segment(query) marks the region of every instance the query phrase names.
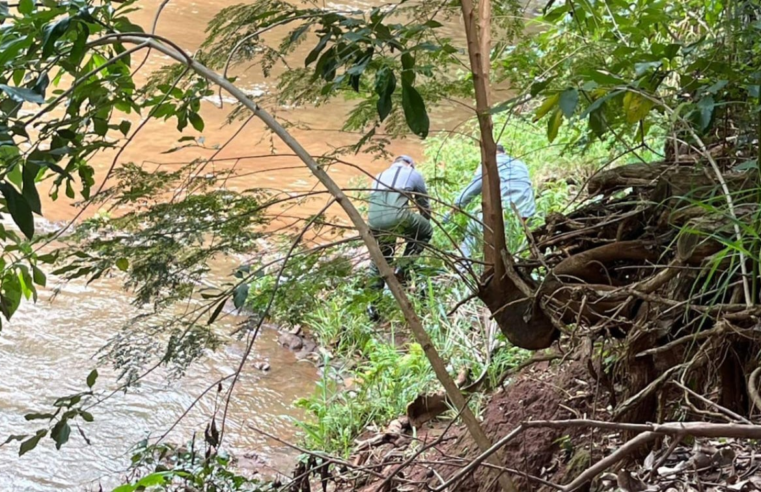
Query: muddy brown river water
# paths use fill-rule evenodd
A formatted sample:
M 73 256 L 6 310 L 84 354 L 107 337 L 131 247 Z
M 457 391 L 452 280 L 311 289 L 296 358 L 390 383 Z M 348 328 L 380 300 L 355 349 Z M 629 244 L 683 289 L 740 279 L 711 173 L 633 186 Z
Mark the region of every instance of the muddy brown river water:
M 48 286 L 62 289 L 52 302 L 49 288 L 36 304 L 26 302 L 0 335 L 0 440 L 11 434 L 31 433 L 38 428 L 24 421 L 23 414 L 46 409 L 56 397 L 80 391 L 101 347 L 136 312 L 117 278 L 101 280 L 87 286 L 80 282 L 62 285 L 50 276 Z M 37 449 L 19 458 L 15 444 L 0 448 L 0 491 L 97 490 L 100 484 L 109 491 L 129 463 L 129 447 L 145 437 L 161 435 L 210 383 L 233 372 L 244 350 L 244 343 L 233 340 L 191 367 L 183 379 L 168 381 L 165 374 L 155 372 L 139 387 L 109 399 L 94 410 L 95 421 L 85 427 L 92 444 L 87 446 L 77 434 L 58 452 L 47 438 Z M 292 420 L 305 417 L 292 402 L 313 392 L 318 371 L 312 363 L 297 361 L 291 353 L 277 346 L 277 332 L 265 329 L 257 342 L 251 362 L 267 360 L 273 369 L 264 374 L 250 366 L 236 388 L 229 417 L 226 446 L 237 456 L 256 456 L 248 463 L 265 471 L 289 472 L 295 452 L 262 438 L 245 426 L 249 423 L 288 439 L 295 438 L 296 428 Z M 271 155 L 271 143 L 279 154 L 290 152 L 281 142 L 271 142 L 262 124 L 254 120 L 225 148 L 211 168 L 219 170 L 232 165 L 241 176 L 226 183 L 231 190 L 265 186 L 290 191 L 304 191 L 316 184 L 309 172 L 292 157 Z M 310 126 L 312 130 L 294 130 L 295 137 L 314 155 L 357 141 L 358 135 L 338 132 L 351 103 L 336 101 L 323 108 L 274 108 L 278 118 Z M 191 52 L 200 47 L 207 21 L 222 8 L 238 1 L 197 1 L 173 0 L 166 6 L 156 31 Z M 191 150 L 161 155 L 163 151 L 176 146 L 179 136 L 172 123 L 150 122 L 118 161 L 170 168 L 199 157 L 210 157 L 211 151 Z M 206 101 L 201 111 L 207 125 L 202 135 L 208 145 L 222 144 L 239 128 L 225 124 L 230 104 L 221 109 Z M 204 426 L 216 403 L 213 396 L 203 398 L 168 438 L 181 443 Z M 238 85 L 250 91 L 270 91 L 275 80 L 264 78 L 257 70 L 236 68 L 232 73 L 239 76 Z M 434 128 L 451 128 L 468 116 L 461 106 L 453 104 L 434 111 L 432 119 Z M 43 211 L 49 221 L 65 221 L 75 216 L 76 210 L 64 201 L 44 204 Z M 145 0 L 132 20 L 146 28 L 151 25 L 160 0 Z M 422 158 L 422 146 L 417 138 L 395 141 L 390 150 Z M 218 261 L 208 282 L 222 281 L 241 261 L 232 258 Z M 369 160 L 360 155 L 348 159 L 370 173 L 378 172 L 386 163 Z M 99 390 L 115 387 L 115 375 L 109 367 L 100 367 Z M 360 173 L 348 167 L 336 167 L 330 172 L 341 185 Z M 103 154 L 93 164 L 101 180 L 114 155 Z M 168 62 L 166 58 L 154 53 L 140 76 Z M 297 214 L 306 215 L 320 209 L 322 200 L 298 207 Z M 227 334 L 242 318 L 229 316 L 218 329 Z M 463 38 L 458 21 L 444 28 L 452 38 Z M 366 10 L 381 3 L 356 0 L 350 6 Z M 311 47 L 307 42 L 293 57 L 301 61 Z M 346 7 L 328 2 L 326 7 Z

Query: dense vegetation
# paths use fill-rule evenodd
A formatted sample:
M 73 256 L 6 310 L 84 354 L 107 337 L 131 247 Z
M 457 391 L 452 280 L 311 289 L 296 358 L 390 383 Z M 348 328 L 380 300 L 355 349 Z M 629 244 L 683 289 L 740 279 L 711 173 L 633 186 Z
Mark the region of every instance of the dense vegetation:
M 188 364 L 225 341 L 212 329 L 228 300 L 254 311 L 254 322 L 238 331 L 248 345 L 237 371 L 220 382 L 219 392 L 230 398 L 264 321 L 306 326 L 330 352 L 316 395 L 301 402 L 316 418 L 302 424 L 308 447 L 347 455 L 361 430 L 399 416 L 416 396 L 443 388 L 482 452 L 491 445 L 452 379 L 465 366 L 487 387 L 502 384 L 502 374 L 527 356 L 518 348 L 541 349 L 556 343 L 568 353 L 583 353 L 610 394 L 613 418 L 634 423 L 686 418 L 678 398 L 664 389 L 670 378 L 698 393 L 718 396 L 719 403 L 744 420 L 757 404 L 759 268 L 758 152 L 760 85 L 758 34 L 761 18 L 755 1 L 551 1 L 531 24 L 536 30 L 519 41 L 525 11 L 513 2 L 450 3 L 425 0 L 362 11 L 299 7 L 275 0 L 227 7 L 211 22 L 203 49 L 192 56 L 127 20 L 135 2 L 22 2 L 0 8 L 5 27 L 0 33 L 0 187 L 3 209 L 19 229 L 0 228 L 3 245 L 0 313 L 9 321 L 23 299 L 34 299 L 49 267 L 69 279 L 122 275 L 138 306 L 151 308 L 108 342 L 105 358 L 120 370 L 123 387 L 135 384 L 155 367 L 168 366 L 180 376 Z M 453 246 L 463 238 L 463 215 L 437 235 L 408 294 L 388 275 L 391 298 L 382 308 L 389 322 L 380 328 L 371 325 L 362 311 L 369 298 L 362 281 L 343 281 L 371 256 L 389 273 L 360 215 L 368 181 L 349 187 L 349 201 L 325 171 L 353 151 L 384 156 L 390 137 L 427 136 L 425 172 L 440 216 L 479 161 L 485 169 L 483 273 L 460 277 L 451 267 Z M 238 99 L 230 121 L 258 116 L 305 164 L 353 222 L 349 231 L 326 212 L 300 219 L 298 229 L 272 234 L 267 227 L 281 204 L 304 198 L 260 189 L 235 193 L 224 189 L 225 174 L 194 180 L 209 161 L 193 162 L 175 172 L 151 172 L 119 160 L 122 150 L 140 135 L 144 122 L 134 127 L 119 115 L 135 113 L 203 131 L 201 102 L 217 85 Z M 210 418 L 203 444 L 185 449 L 145 442 L 134 457 L 135 469 L 120 492 L 152 487 L 166 491 L 192 483 L 201 490 L 244 490 L 260 486 L 228 471 L 223 446 L 226 405 Z M 362 132 L 357 144 L 314 159 L 266 109 L 269 104 L 324 105 L 341 96 L 357 101 L 344 129 Z M 7 437 L 26 454 L 49 435 L 59 448 L 97 416 L 94 370 L 80 393 L 61 396 L 50 410 L 25 416 L 41 429 Z M 540 215 L 528 236 L 493 192 L 495 138 L 530 166 L 538 184 Z M 50 253 L 50 243 L 62 235 L 35 234 L 33 215 L 44 215 L 38 188 L 51 181 L 51 193 L 111 207 L 118 212 L 77 223 L 65 249 Z M 277 92 L 252 101 L 225 76 L 230 63 L 252 62 L 268 73 L 301 43 L 315 44 L 308 57 L 279 77 Z M 446 137 L 429 137 L 432 107 L 450 99 L 477 101 L 472 127 Z M 255 258 L 223 286 L 202 286 L 212 257 L 243 252 Z M 136 87 L 133 77 L 149 48 L 177 62 L 155 73 L 147 86 Z M 108 177 L 99 188 L 88 161 L 105 149 L 117 149 Z M 439 33 L 444 21 L 464 17 L 468 44 L 461 47 Z M 506 101 L 491 101 L 490 80 L 509 82 L 517 94 Z M 183 316 L 171 315 L 173 305 L 192 296 L 207 301 Z M 307 469 L 327 481 L 328 460 L 311 456 Z M 277 43 L 264 43 L 261 35 L 278 27 L 288 31 Z M 180 137 L 178 145 L 204 145 L 192 137 Z M 501 473 L 500 486 L 510 491 L 513 482 Z M 336 382 L 351 381 L 347 392 Z

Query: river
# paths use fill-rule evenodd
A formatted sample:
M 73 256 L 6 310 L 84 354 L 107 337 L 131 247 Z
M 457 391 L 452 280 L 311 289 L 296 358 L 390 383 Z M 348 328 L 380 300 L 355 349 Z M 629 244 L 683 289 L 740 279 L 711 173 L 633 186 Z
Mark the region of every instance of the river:
M 117 278 L 100 280 L 88 286 L 80 282 L 62 284 L 50 276 L 48 285 L 61 291 L 51 300 L 52 289 L 43 290 L 37 304 L 25 303 L 0 335 L 0 437 L 31 432 L 39 428 L 24 421 L 23 414 L 46 410 L 55 398 L 82 390 L 86 375 L 97 365 L 96 353 L 136 312 Z M 0 448 L 0 488 L 4 491 L 49 491 L 110 489 L 129 464 L 129 447 L 149 435 L 161 435 L 214 380 L 233 372 L 244 350 L 244 342 L 230 339 L 226 345 L 197 363 L 180 380 L 168 380 L 162 372 L 153 373 L 140 387 L 114 396 L 93 410 L 95 421 L 84 427 L 92 444 L 88 445 L 75 433 L 62 451 L 56 451 L 52 441 L 46 438 L 37 449 L 19 458 L 16 443 Z M 288 472 L 295 454 L 292 450 L 262 438 L 247 427 L 249 423 L 289 439 L 297 439 L 293 420 L 305 417 L 292 403 L 312 392 L 319 372 L 311 362 L 297 361 L 291 353 L 279 347 L 275 330 L 265 330 L 257 340 L 252 361 L 268 361 L 272 370 L 263 373 L 249 365 L 235 391 L 228 420 L 226 448 L 263 472 Z M 293 158 L 271 154 L 289 152 L 281 142 L 273 142 L 261 123 L 253 120 L 221 153 L 211 169 L 218 170 L 233 166 L 241 176 L 227 181 L 228 188 L 236 190 L 263 186 L 298 192 L 316 184 L 310 173 Z M 352 103 L 335 101 L 322 108 L 273 108 L 277 117 L 310 129 L 295 129 L 293 134 L 313 155 L 356 142 L 359 135 L 338 132 Z M 240 2 L 175 0 L 168 3 L 160 19 L 157 32 L 191 52 L 199 47 L 207 21 L 223 7 Z M 172 123 L 150 122 L 124 153 L 118 163 L 134 161 L 148 166 L 171 168 L 199 157 L 208 157 L 213 152 L 196 149 L 165 155 L 163 151 L 176 146 L 179 136 Z M 221 109 L 207 101 L 201 111 L 207 125 L 203 135 L 208 145 L 224 143 L 240 126 L 225 124 L 231 105 Z M 215 406 L 214 395 L 203 398 L 168 438 L 180 443 L 204 427 Z M 267 92 L 274 86 L 274 79 L 264 79 L 260 72 L 243 68 L 233 70 L 242 89 Z M 434 128 L 451 128 L 469 116 L 461 107 L 454 103 L 432 112 Z M 44 214 L 49 221 L 71 220 L 78 211 L 64 200 L 44 203 Z M 146 0 L 132 19 L 147 29 L 152 23 L 160 0 Z M 422 159 L 422 147 L 417 137 L 395 141 L 389 149 Z M 242 260 L 230 258 L 218 261 L 207 281 L 222 281 Z M 104 365 L 96 389 L 104 394 L 116 385 L 114 372 Z M 348 158 L 367 172 L 376 173 L 388 163 L 369 160 L 361 155 Z M 334 167 L 330 174 L 342 185 L 359 173 L 348 167 Z M 105 153 L 93 162 L 98 179 L 102 179 L 114 156 Z M 140 78 L 169 61 L 154 52 Z M 218 328 L 221 334 L 229 333 L 242 318 L 229 315 Z M 307 215 L 322 206 L 322 199 L 299 207 L 297 213 Z M 458 22 L 444 28 L 448 36 L 462 40 L 462 30 Z M 356 0 L 351 6 L 366 10 L 381 3 Z M 293 55 L 294 60 L 302 60 L 311 47 L 307 42 Z

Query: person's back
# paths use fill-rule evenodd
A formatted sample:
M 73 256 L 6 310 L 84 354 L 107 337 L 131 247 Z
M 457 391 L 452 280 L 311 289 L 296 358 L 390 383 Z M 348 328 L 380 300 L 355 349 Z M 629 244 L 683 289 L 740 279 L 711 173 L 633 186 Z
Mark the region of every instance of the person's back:
M 498 170 L 500 178 L 500 183 L 503 208 L 511 207 L 510 203 L 514 203 L 522 218 L 528 218 L 534 216 L 536 212 L 535 200 L 533 188 L 528 169 L 525 163 L 519 160 L 510 157 L 503 153 L 497 155 Z
M 521 161 L 508 156 L 504 153 L 504 149 L 500 144 L 497 159 L 501 196 L 504 210 L 511 211 L 511 202 L 515 204 L 523 219 L 532 217 L 536 212 L 533 188 L 527 166 Z M 482 168 L 480 164 L 475 171 L 474 176 L 469 185 L 465 187 L 455 201 L 455 208 L 464 209 L 475 198 L 482 194 Z
M 407 156 L 399 156 L 389 168 L 377 176 L 370 195 L 368 213 L 368 224 L 387 262 L 392 263 L 398 237 L 403 237 L 407 243 L 403 256 L 406 261 L 401 263 L 395 273 L 404 280 L 412 259 L 421 253 L 425 246 L 431 239 L 433 231 L 429 221 L 431 212 L 424 179 L 420 173 L 415 170 L 413 160 Z M 385 283 L 380 276 L 377 266 L 373 263 L 370 268 L 371 288 L 381 292 Z M 367 309 L 372 320 L 379 320 L 379 315 L 372 304 Z M 410 199 L 414 202 L 420 213 L 413 212 L 409 206 Z
M 424 179 L 420 173 L 414 169 L 413 165 L 405 165 L 404 155 L 395 161 L 391 166 L 376 177 L 369 200 L 368 221 L 371 228 L 378 229 L 383 229 L 394 226 L 405 214 L 409 213 L 409 206 L 410 197 L 420 207 L 423 214 L 427 214 L 429 206 Z
M 510 157 L 506 154 L 503 145 L 497 145 L 497 159 L 501 198 L 504 212 L 513 216 L 512 204 L 514 204 L 517 209 L 521 219 L 525 220 L 535 215 L 536 211 L 534 192 L 527 166 L 521 161 Z M 472 180 L 460 193 L 454 204 L 455 208 L 461 210 L 465 209 L 473 199 L 481 196 L 483 183 L 482 167 L 480 163 L 476 169 Z M 469 258 L 476 244 L 475 239 L 481 235 L 482 212 L 480 210 L 477 214 L 478 221 L 470 220 L 468 223 L 465 240 L 460 246 L 460 250 L 465 258 Z M 446 214 L 441 223 L 447 223 L 451 216 L 451 212 Z

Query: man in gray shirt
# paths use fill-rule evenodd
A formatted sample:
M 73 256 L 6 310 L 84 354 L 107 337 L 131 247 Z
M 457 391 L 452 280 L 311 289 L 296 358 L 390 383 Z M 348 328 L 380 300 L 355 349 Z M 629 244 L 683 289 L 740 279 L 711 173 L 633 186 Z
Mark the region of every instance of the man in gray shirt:
M 368 224 L 384 256 L 389 263 L 393 260 L 397 238 L 402 237 L 407 241 L 403 259 L 396 270 L 397 276 L 405 279 L 413 257 L 419 255 L 431 239 L 433 231 L 430 221 L 431 211 L 424 178 L 415 168 L 414 161 L 409 156 L 403 155 L 396 158 L 390 167 L 377 176 L 369 198 Z M 378 291 L 383 289 L 385 282 L 379 275 L 378 267 L 373 263 L 370 268 L 371 288 Z M 371 318 L 377 320 L 379 316 L 372 305 L 368 310 Z M 419 213 L 412 211 L 409 206 L 410 199 L 417 206 Z
M 512 205 L 514 203 L 523 220 L 533 217 L 536 212 L 534 193 L 527 166 L 522 162 L 506 155 L 504 147 L 500 143 L 497 147 L 497 161 L 503 209 L 512 215 Z M 479 163 L 472 180 L 461 192 L 453 205 L 459 210 L 464 209 L 475 198 L 481 196 L 483 183 L 482 176 L 482 167 Z M 464 257 L 470 258 L 475 244 L 475 240 L 482 232 L 483 215 L 480 210 L 477 215 L 478 221 L 470 220 L 465 240 L 460 249 Z M 442 221 L 445 225 L 450 220 L 452 212 L 448 212 Z

